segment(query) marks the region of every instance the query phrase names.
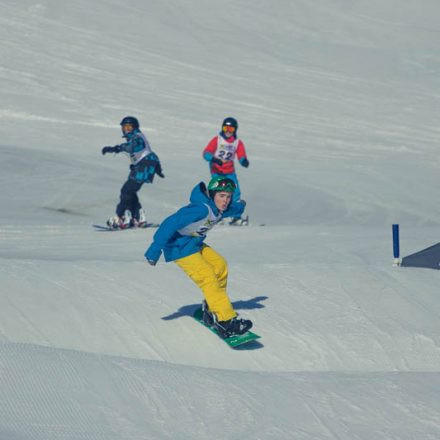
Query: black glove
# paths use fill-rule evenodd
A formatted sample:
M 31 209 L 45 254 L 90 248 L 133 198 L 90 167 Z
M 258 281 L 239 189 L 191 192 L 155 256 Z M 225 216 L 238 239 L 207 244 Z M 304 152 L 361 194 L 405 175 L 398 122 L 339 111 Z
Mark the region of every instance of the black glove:
M 119 153 L 121 150 L 120 146 L 118 145 L 114 146 L 106 146 L 102 148 L 102 154 L 104 155 L 107 153 Z
M 114 147 L 108 146 L 106 146 L 102 148 L 102 154 L 105 155 L 106 153 L 110 153 L 114 151 Z
M 158 162 L 155 168 L 155 172 L 159 177 L 164 178 L 165 178 L 164 174 L 163 174 L 160 162 Z
M 151 266 L 155 266 L 157 262 L 157 261 L 149 259 L 147 259 L 147 261 Z
M 211 161 L 212 164 L 223 165 L 223 161 L 221 159 L 214 157 L 213 157 Z
M 242 166 L 247 168 L 249 166 L 249 162 L 247 158 L 243 158 L 241 162 L 240 162 Z

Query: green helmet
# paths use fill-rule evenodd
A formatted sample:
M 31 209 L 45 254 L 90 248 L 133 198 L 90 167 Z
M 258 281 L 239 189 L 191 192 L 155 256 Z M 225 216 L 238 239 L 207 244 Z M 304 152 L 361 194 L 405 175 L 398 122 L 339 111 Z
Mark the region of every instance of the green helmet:
M 236 188 L 236 184 L 235 183 L 232 179 L 223 177 L 215 177 L 213 178 L 212 178 L 208 185 L 208 189 L 210 197 L 213 199 L 216 191 L 217 192 L 223 191 L 232 193 L 234 192 Z

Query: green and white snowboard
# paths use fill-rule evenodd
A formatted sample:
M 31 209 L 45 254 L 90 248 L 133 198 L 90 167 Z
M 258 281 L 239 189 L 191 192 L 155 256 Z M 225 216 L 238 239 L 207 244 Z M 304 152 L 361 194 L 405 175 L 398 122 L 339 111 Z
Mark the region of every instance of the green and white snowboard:
M 223 339 L 219 336 L 218 331 L 214 328 L 208 326 L 203 322 L 202 317 L 203 313 L 201 307 L 194 312 L 193 318 L 214 333 L 231 347 L 234 348 L 244 344 L 246 344 L 256 340 L 260 338 L 260 336 L 250 331 L 247 332 L 242 335 L 238 335 Z

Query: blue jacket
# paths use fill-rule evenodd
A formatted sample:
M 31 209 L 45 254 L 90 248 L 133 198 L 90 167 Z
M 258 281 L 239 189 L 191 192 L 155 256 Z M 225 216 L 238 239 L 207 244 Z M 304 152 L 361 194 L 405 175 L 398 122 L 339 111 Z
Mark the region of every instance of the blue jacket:
M 186 205 L 163 221 L 153 238 L 153 242 L 149 247 L 145 253 L 145 258 L 151 261 L 158 261 L 163 251 L 166 262 L 173 261 L 193 254 L 200 251 L 202 247 L 208 231 L 224 217 L 239 217 L 245 209 L 245 201 L 232 202 L 226 211 L 222 213 L 217 209 L 213 200 L 209 198 L 205 184 L 201 182 L 193 188 L 190 198 L 190 204 Z
M 131 162 L 129 178 L 140 182 L 152 183 L 156 173 L 162 177 L 163 177 L 161 164 L 157 155 L 152 151 L 148 141 L 144 134 L 138 129 L 135 130 L 122 136 L 127 140 L 127 142 L 116 146 L 116 153 L 123 152 L 128 153 Z
M 119 145 L 119 151 L 123 151 L 129 154 L 133 162 L 137 161 L 136 155 L 143 151 L 146 148 L 149 154 L 151 152 L 151 148 L 145 136 L 139 129 L 136 129 L 131 132 L 126 134 L 123 137 L 128 141 Z

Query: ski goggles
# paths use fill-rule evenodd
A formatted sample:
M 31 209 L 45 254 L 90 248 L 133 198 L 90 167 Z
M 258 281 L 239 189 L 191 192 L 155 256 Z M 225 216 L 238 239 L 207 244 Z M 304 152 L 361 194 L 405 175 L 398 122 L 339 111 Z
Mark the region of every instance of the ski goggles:
M 230 133 L 234 133 L 236 130 L 236 128 L 232 126 L 226 125 L 222 127 L 222 131 L 225 133 L 229 132 Z
M 236 184 L 230 179 L 226 178 L 226 179 L 219 180 L 210 185 L 210 190 L 217 191 L 219 191 L 234 192 L 236 188 Z
M 126 123 L 122 125 L 121 126 L 122 131 L 126 132 L 129 131 L 133 131 L 134 129 L 134 125 L 130 123 Z

